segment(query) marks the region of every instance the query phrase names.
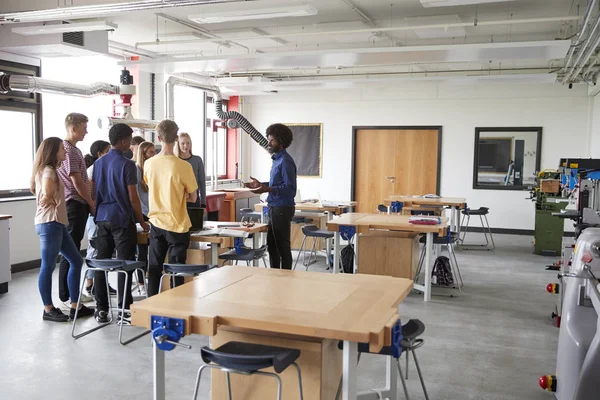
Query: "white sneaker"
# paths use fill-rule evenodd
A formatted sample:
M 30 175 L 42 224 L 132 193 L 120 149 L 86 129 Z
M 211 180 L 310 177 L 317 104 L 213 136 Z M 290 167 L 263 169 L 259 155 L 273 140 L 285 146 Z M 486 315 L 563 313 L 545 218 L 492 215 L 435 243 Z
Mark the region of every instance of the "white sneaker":
M 141 285 L 137 284 L 136 285 L 132 287 L 132 294 L 139 296 L 147 296 L 145 285 Z
M 86 290 L 84 290 L 83 294 L 82 292 L 80 298 L 82 303 L 89 302 L 93 301 L 94 300 L 94 296 L 93 296 Z

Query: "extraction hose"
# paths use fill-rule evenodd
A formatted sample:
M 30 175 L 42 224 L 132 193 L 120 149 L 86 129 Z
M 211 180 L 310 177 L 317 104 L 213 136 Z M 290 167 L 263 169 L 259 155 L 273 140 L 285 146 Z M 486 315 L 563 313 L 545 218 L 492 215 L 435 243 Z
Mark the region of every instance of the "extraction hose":
M 250 135 L 252 139 L 265 149 L 268 149 L 268 142 L 266 138 L 243 116 L 239 112 L 235 111 L 224 112 L 222 106 L 222 100 L 219 95 L 215 101 L 216 111 L 218 117 L 223 120 L 227 120 L 232 119 L 239 123 L 240 127 Z

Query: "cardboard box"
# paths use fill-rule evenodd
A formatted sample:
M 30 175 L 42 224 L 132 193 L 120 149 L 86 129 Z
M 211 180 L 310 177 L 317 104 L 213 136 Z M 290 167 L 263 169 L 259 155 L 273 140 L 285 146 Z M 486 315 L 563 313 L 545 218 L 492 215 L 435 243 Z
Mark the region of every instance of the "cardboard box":
M 558 193 L 560 189 L 560 184 L 559 180 L 555 179 L 542 179 L 540 185 L 540 191 L 546 193 Z

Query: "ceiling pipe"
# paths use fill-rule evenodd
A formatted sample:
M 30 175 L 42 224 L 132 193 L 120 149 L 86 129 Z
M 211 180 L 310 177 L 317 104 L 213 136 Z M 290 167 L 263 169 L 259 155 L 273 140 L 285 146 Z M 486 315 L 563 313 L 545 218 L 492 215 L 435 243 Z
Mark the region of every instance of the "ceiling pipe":
M 369 25 L 374 28 L 377 28 L 376 23 L 366 14 L 349 0 L 342 0 L 345 4 L 353 10 L 363 21 Z M 389 33 L 385 32 L 386 33 L 382 33 L 391 41 L 392 45 L 395 45 L 395 41 L 394 39 Z M 380 32 L 374 32 L 376 35 Z
M 600 44 L 600 33 L 596 38 L 592 46 L 588 47 L 588 49 L 583 57 L 581 62 L 577 67 L 572 69 L 570 74 L 563 81 L 563 85 L 566 81 L 570 83 L 577 78 L 582 70 L 586 65 L 589 60 Z
M 528 24 L 581 20 L 580 16 L 566 16 L 564 17 L 556 17 L 538 18 L 520 19 L 489 21 L 478 21 L 476 25 L 472 22 L 464 23 L 438 24 L 434 24 L 414 26 L 389 27 L 385 28 L 375 28 L 380 32 L 408 31 L 418 29 L 441 29 L 457 27 L 490 26 L 505 25 Z M 315 36 L 334 35 L 356 33 L 373 33 L 373 28 L 359 29 L 330 31 L 306 32 L 275 34 L 265 35 L 261 37 L 265 39 L 272 38 L 281 38 L 298 37 Z M 194 40 L 184 40 L 162 41 L 158 43 L 154 41 L 150 42 L 137 42 L 134 47 L 143 46 L 151 46 L 173 44 L 188 44 L 212 42 L 215 39 L 196 39 Z M 239 41 L 256 39 L 256 35 L 246 37 L 235 37 Z
M 10 23 L 35 22 L 96 17 L 126 12 L 179 7 L 219 3 L 232 2 L 238 0 L 140 0 L 123 3 L 109 4 L 103 4 L 84 6 L 66 7 L 51 9 L 0 14 L 0 23 Z
M 589 44 L 592 39 L 596 37 L 600 39 L 600 34 L 596 35 L 597 31 L 600 26 L 600 16 L 598 16 L 591 31 L 582 48 L 580 48 L 577 54 L 575 61 L 570 69 L 565 71 L 565 76 L 562 82 L 564 84 L 569 83 L 573 77 L 577 75 L 585 65 L 588 59 L 589 61 L 589 56 L 586 57 L 582 64 L 582 60 L 587 53 L 590 48 Z M 599 45 L 596 44 L 591 47 L 592 51 Z
M 0 93 L 6 94 L 11 91 L 34 93 L 48 93 L 68 95 L 83 97 L 90 97 L 100 95 L 109 95 L 120 94 L 120 90 L 119 86 L 103 83 L 94 83 L 90 85 L 83 85 L 50 80 L 36 77 L 21 75 L 11 75 L 0 72 Z
M 567 55 L 567 59 L 564 68 L 566 72 L 571 66 L 571 63 L 576 47 L 579 47 L 584 41 L 584 36 L 587 29 L 588 25 L 593 9 L 595 5 L 598 0 L 591 0 L 588 2 L 588 6 L 584 15 L 584 21 L 580 32 L 577 36 L 575 44 L 571 46 Z

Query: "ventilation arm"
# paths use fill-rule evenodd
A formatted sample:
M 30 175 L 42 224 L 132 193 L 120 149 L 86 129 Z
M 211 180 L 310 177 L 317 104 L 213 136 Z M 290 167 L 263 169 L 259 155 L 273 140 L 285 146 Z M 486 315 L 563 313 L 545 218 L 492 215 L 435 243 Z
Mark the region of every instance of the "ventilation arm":
M 120 90 L 118 86 L 105 83 L 94 83 L 90 85 L 83 85 L 57 81 L 50 80 L 41 78 L 23 75 L 17 75 L 5 74 L 0 72 L 0 93 L 5 94 L 12 91 L 34 93 L 48 93 L 59 94 L 83 97 L 91 97 L 99 95 L 110 95 L 119 94 Z

